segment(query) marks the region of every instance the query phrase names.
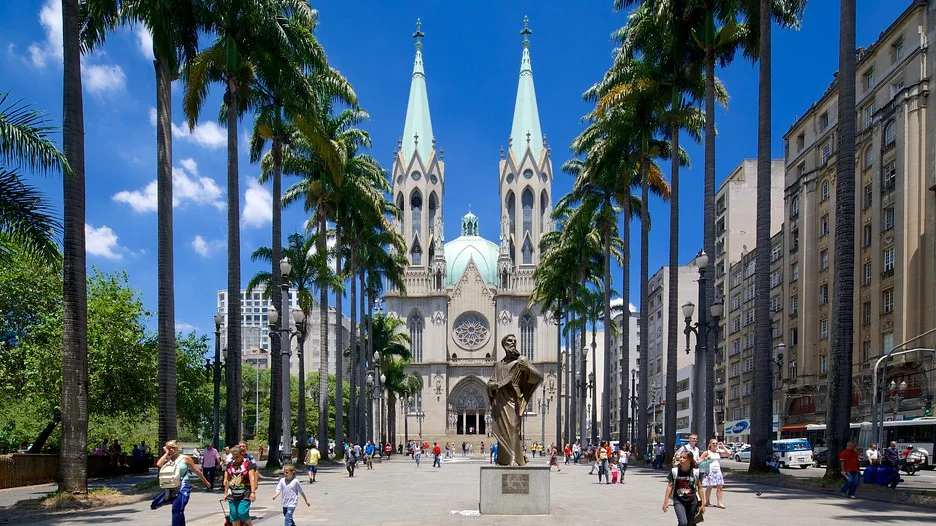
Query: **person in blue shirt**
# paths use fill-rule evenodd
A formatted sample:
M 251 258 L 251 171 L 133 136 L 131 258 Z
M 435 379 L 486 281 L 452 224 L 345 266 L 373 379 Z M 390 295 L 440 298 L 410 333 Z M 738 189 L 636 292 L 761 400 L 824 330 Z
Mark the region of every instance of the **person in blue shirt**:
M 375 447 L 372 441 L 368 440 L 364 448 L 364 459 L 366 467 L 370 470 L 373 469 L 372 463 L 372 459 L 375 452 Z
M 497 454 L 499 446 L 497 441 L 491 445 L 491 456 L 490 463 L 495 463 L 497 459 Z

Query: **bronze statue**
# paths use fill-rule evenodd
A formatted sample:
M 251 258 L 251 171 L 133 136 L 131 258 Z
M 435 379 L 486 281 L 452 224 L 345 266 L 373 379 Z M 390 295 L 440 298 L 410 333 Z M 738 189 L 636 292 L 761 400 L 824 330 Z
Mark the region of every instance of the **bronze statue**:
M 493 375 L 487 386 L 487 390 L 493 417 L 493 433 L 498 442 L 497 464 L 505 466 L 526 464 L 521 437 L 522 416 L 535 391 L 542 381 L 543 376 L 530 362 L 525 356 L 521 356 L 517 349 L 516 337 L 512 334 L 504 337 L 501 342 L 505 355 L 503 359 L 495 363 Z

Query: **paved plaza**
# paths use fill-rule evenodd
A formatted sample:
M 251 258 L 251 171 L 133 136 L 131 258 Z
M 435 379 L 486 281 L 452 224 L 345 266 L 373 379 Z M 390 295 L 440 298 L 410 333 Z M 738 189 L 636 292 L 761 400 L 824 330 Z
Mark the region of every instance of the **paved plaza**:
M 313 506 L 297 508 L 296 521 L 299 525 L 324 523 L 350 525 L 469 525 L 628 524 L 676 524 L 673 511 L 663 514 L 661 507 L 666 474 L 643 469 L 629 471 L 624 485 L 597 485 L 597 477 L 588 475 L 588 466 L 564 466 L 562 472 L 551 474 L 551 516 L 478 516 L 479 470 L 484 460 L 457 458 L 446 461 L 441 469 L 432 469 L 430 459 L 418 467 L 408 458 L 394 457 L 392 461 L 374 465 L 374 471 L 361 470 L 351 479 L 341 465 L 322 469 L 315 485 L 302 484 Z M 771 487 L 729 483 L 726 493 L 727 510 L 710 508 L 706 514 L 706 524 L 770 525 L 795 523 L 810 524 L 853 523 L 857 521 L 909 525 L 934 523 L 933 510 L 865 500 L 849 500 L 838 497 Z M 132 524 L 136 526 L 164 526 L 169 523 L 170 510 L 166 507 L 152 511 L 147 502 L 62 515 L 24 524 Z M 188 524 L 192 526 L 222 525 L 218 492 L 194 491 L 187 510 Z M 271 498 L 276 480 L 269 478 L 261 481 L 258 499 L 252 509 L 256 524 L 282 524 L 281 508 Z M 535 464 L 545 464 L 545 460 L 537 458 Z

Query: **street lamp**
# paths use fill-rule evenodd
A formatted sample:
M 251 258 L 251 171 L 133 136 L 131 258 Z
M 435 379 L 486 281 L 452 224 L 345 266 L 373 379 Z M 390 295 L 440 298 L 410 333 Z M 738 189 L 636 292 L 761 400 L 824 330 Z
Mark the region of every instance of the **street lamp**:
M 299 374 L 298 385 L 299 389 L 298 404 L 298 415 L 306 415 L 306 394 L 304 359 L 304 342 L 306 337 L 307 323 L 305 312 L 299 307 L 292 309 L 292 317 L 296 327 L 296 333 L 298 337 L 298 341 L 297 356 L 299 364 Z M 305 419 L 300 417 L 298 423 L 298 459 L 300 463 L 304 461 L 308 438 Z
M 893 402 L 894 400 L 893 409 L 893 420 L 897 421 L 897 414 L 900 409 L 901 404 L 908 386 L 907 385 L 906 381 L 902 381 L 899 385 L 893 380 L 889 383 L 889 389 Z
M 593 371 L 588 374 L 588 385 L 587 387 L 590 393 L 590 403 L 591 423 L 590 421 L 591 432 L 589 433 L 592 443 L 598 444 L 597 409 L 597 398 L 595 382 L 595 372 Z M 593 368 L 596 363 L 593 355 Z
M 297 331 L 291 331 L 289 325 L 290 318 L 285 314 L 289 312 L 289 294 L 290 274 L 292 267 L 289 257 L 284 257 L 279 264 L 281 276 L 282 304 L 282 317 L 274 304 L 269 307 L 267 314 L 270 325 L 275 325 L 279 322 L 281 353 L 281 362 L 282 408 L 281 433 L 282 437 L 283 457 L 287 462 L 292 459 L 290 381 L 290 354 L 292 337 L 297 336 L 302 340 L 304 336 L 304 323 L 297 323 Z M 302 320 L 293 314 L 294 319 Z
M 636 406 L 637 408 L 637 384 L 636 384 L 638 373 L 637 368 L 631 370 L 632 376 L 630 401 L 631 407 L 630 421 L 631 425 L 631 435 L 630 444 L 632 445 L 636 443 L 637 434 L 636 429 L 637 411 Z
M 538 409 L 540 413 L 541 421 L 541 440 L 540 444 L 545 444 L 545 423 L 552 397 L 543 396 L 538 399 Z
M 215 337 L 216 341 L 213 368 L 213 384 L 214 389 L 213 408 L 212 439 L 212 443 L 217 450 L 220 446 L 219 433 L 220 391 L 221 375 L 221 359 L 220 336 L 220 327 L 223 320 L 223 315 L 219 312 L 214 313 L 215 333 Z
M 774 358 L 773 362 L 777 369 L 776 377 L 778 384 L 778 388 L 780 387 L 779 384 L 782 379 L 783 362 L 785 349 L 785 344 L 782 342 L 775 347 L 774 352 Z
M 486 437 L 492 437 L 492 431 L 491 427 L 492 423 L 492 417 L 491 412 L 489 407 L 485 411 L 484 419 L 486 426 Z
M 404 445 L 407 445 L 409 443 L 408 436 L 408 416 L 410 411 L 411 411 L 414 399 L 410 394 L 409 396 L 405 398 L 406 404 L 404 415 Z
M 368 399 L 370 403 L 370 410 L 371 418 L 368 418 L 368 426 L 370 427 L 370 431 L 374 431 L 375 427 L 373 419 L 376 417 L 373 408 L 374 404 L 376 387 L 375 386 L 375 379 L 373 371 L 367 371 L 366 376 L 366 382 L 368 390 Z M 380 444 L 377 438 L 378 432 L 369 433 L 367 434 L 371 436 L 374 442 L 377 447 L 378 451 L 382 451 Z
M 707 439 L 713 435 L 714 421 L 714 352 L 709 352 L 707 347 L 712 333 L 716 336 L 719 328 L 719 320 L 723 314 L 723 303 L 717 298 L 709 307 L 710 322 L 704 314 L 699 322 L 692 323 L 692 318 L 696 306 L 690 301 L 683 305 L 682 309 L 686 325 L 684 332 L 687 344 L 686 353 L 689 354 L 689 333 L 695 334 L 697 339 L 696 356 L 695 362 L 696 388 L 697 393 L 700 387 L 704 394 L 702 408 L 697 402 L 693 421 L 695 425 L 704 424 L 700 434 Z M 698 286 L 699 292 L 699 302 L 702 310 L 708 304 L 706 292 L 708 256 L 703 250 L 696 258 L 699 274 Z M 703 418 L 699 418 L 700 411 L 705 414 Z

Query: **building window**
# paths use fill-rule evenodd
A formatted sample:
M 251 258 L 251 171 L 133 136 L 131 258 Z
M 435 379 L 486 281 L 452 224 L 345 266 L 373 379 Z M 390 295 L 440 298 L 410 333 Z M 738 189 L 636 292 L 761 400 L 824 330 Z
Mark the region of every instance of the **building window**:
M 887 194 L 893 191 L 896 186 L 896 161 L 893 161 L 885 166 L 882 176 L 882 194 Z
M 735 316 L 732 322 L 733 332 L 736 332 L 740 330 L 741 325 L 741 321 L 740 316 Z
M 864 277 L 863 284 L 866 286 L 870 286 L 872 281 L 872 262 L 867 262 L 864 266 Z
M 423 336 L 424 322 L 421 314 L 417 311 L 410 315 L 408 323 L 409 334 L 411 341 L 411 353 L 415 362 L 423 362 Z
M 782 275 L 780 270 L 775 270 L 777 271 L 772 272 L 770 278 L 770 288 L 774 288 L 780 285 L 782 281 Z
M 871 127 L 873 123 L 873 117 L 875 109 L 873 103 L 872 103 L 865 107 L 864 112 L 864 128 L 867 129 Z
M 820 115 L 819 121 L 820 131 L 825 130 L 829 125 L 829 114 L 827 110 Z
M 752 383 L 751 381 L 748 381 L 744 382 L 743 387 L 744 396 L 750 396 L 752 392 Z
M 882 310 L 883 314 L 888 314 L 893 312 L 894 308 L 894 289 L 890 288 L 882 292 L 882 304 L 883 302 Z
M 740 308 L 741 304 L 741 295 L 737 294 L 732 297 L 732 305 L 731 309 L 736 310 Z
M 863 235 L 863 246 L 867 247 L 871 246 L 873 239 L 873 229 L 871 224 L 864 224 Z
M 736 399 L 739 398 L 739 387 L 737 386 L 732 386 L 731 392 L 732 396 L 732 399 Z M 739 408 L 733 408 L 733 415 L 737 410 Z
M 865 151 L 865 166 L 866 168 L 870 168 L 873 164 L 874 154 L 873 149 L 869 147 Z
M 791 295 L 790 300 L 790 310 L 791 314 L 796 314 L 798 311 L 798 296 L 794 294 L 795 295 Z
M 422 250 L 419 244 L 418 240 L 414 240 L 413 246 L 411 250 L 411 260 L 413 265 L 421 265 Z
M 793 282 L 798 281 L 799 275 L 799 268 L 798 263 L 792 263 L 791 266 L 791 281 Z
M 827 355 L 821 354 L 819 358 L 819 370 L 820 374 L 828 374 L 828 364 Z
M 883 211 L 883 230 L 889 230 L 894 228 L 895 224 L 895 210 L 893 206 L 889 206 L 891 207 L 886 207 Z
M 882 335 L 882 352 L 887 352 L 893 349 L 894 343 L 894 339 L 893 332 L 887 332 Z
M 754 309 L 750 309 L 745 312 L 745 326 L 749 325 L 754 323 L 755 317 L 755 313 Z
M 771 250 L 771 262 L 774 262 L 778 260 L 782 257 L 782 244 L 778 244 L 773 246 Z
M 828 304 L 829 300 L 829 289 L 827 284 L 825 284 L 820 287 L 819 296 L 820 305 L 824 305 Z
M 790 334 L 790 343 L 791 347 L 797 345 L 798 343 L 798 328 L 795 327 L 791 329 Z
M 870 340 L 864 340 L 862 346 L 862 363 L 868 363 L 871 358 L 871 344 Z
M 741 349 L 741 344 L 740 340 L 736 340 L 732 342 L 732 355 L 734 355 L 740 353 Z
M 820 155 L 820 164 L 822 165 L 826 164 L 831 156 L 831 141 L 824 143 L 821 148 Z
M 805 135 L 802 131 L 801 133 L 797 135 L 796 140 L 797 148 L 797 152 L 799 152 L 803 150 L 805 146 Z
M 791 231 L 791 247 L 789 251 L 794 252 L 798 250 L 799 242 L 799 233 L 798 229 Z
M 820 320 L 820 325 L 819 336 L 822 341 L 828 339 L 828 319 L 824 318 Z
M 903 39 L 901 36 L 892 46 L 892 62 L 895 63 L 899 61 L 903 58 Z
M 797 377 L 797 369 L 796 360 L 794 359 L 789 362 L 789 378 L 792 379 L 796 379 Z
M 753 370 L 754 368 L 754 359 L 752 358 L 746 358 L 744 362 L 744 373 L 749 372 Z
M 779 312 L 782 308 L 782 304 L 780 296 L 775 296 L 770 299 L 770 309 L 772 313 Z
M 871 301 L 865 301 L 862 306 L 862 313 L 863 325 L 870 325 L 872 320 L 871 305 Z
M 736 377 L 740 375 L 740 363 L 733 363 L 731 367 L 732 377 Z
M 867 91 L 871 89 L 874 84 L 874 73 L 873 69 L 869 69 L 863 76 L 863 82 L 864 90 Z
M 824 270 L 829 268 L 829 257 L 828 250 L 822 250 L 820 253 L 820 270 Z
M 754 299 L 756 295 L 756 289 L 754 285 L 749 286 L 745 288 L 745 293 L 744 298 L 745 302 L 750 301 Z
M 791 218 L 795 218 L 799 216 L 800 209 L 799 196 L 795 195 L 791 197 L 790 208 L 790 214 Z
M 896 140 L 896 126 L 895 121 L 891 120 L 885 127 L 884 132 L 884 145 L 887 146 L 894 144 Z
M 410 203 L 411 211 L 411 224 L 412 234 L 415 236 L 421 236 L 422 232 L 421 228 L 422 224 L 422 197 L 418 190 L 411 195 Z
M 895 247 L 889 247 L 884 250 L 883 255 L 883 272 L 885 273 L 893 271 L 895 266 Z
M 521 354 L 529 360 L 533 361 L 533 348 L 535 324 L 535 317 L 528 311 L 521 316 L 519 324 L 520 328 L 520 348 Z
M 820 220 L 820 237 L 830 234 L 829 233 L 830 228 L 829 223 L 829 214 L 824 214 Z M 826 185 L 829 183 L 825 183 Z

